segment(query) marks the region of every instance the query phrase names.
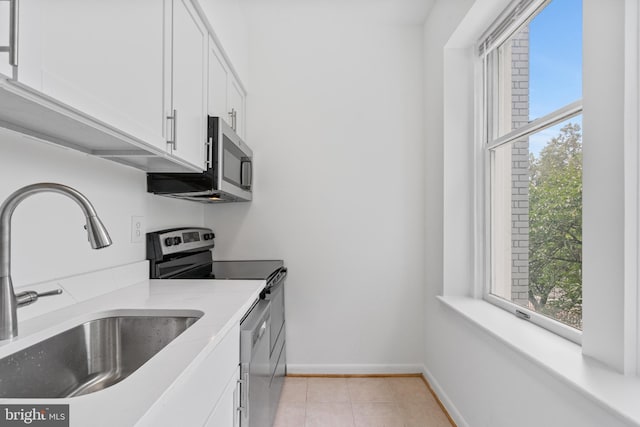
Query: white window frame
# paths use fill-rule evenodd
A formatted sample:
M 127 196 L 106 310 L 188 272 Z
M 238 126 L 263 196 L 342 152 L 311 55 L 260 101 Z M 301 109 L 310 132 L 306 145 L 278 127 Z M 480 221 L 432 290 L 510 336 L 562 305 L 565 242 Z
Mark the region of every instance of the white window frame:
M 500 84 L 490 84 L 489 80 L 497 75 L 498 70 L 493 71 L 489 60 L 490 54 L 497 49 L 516 32 L 531 21 L 551 0 L 522 0 L 512 4 L 481 37 L 478 50 L 481 72 L 479 77 L 480 81 L 477 87 L 482 88 L 480 107 L 483 111 L 480 115 L 482 122 L 478 128 L 481 133 L 482 148 L 481 153 L 481 166 L 484 179 L 484 231 L 485 271 L 483 289 L 483 299 L 517 316 L 578 344 L 582 343 L 582 331 L 578 330 L 551 318 L 492 294 L 491 289 L 493 281 L 492 255 L 493 251 L 492 209 L 493 201 L 492 191 L 494 179 L 491 164 L 491 152 L 498 147 L 513 143 L 519 139 L 531 135 L 581 114 L 583 109 L 581 99 L 566 105 L 517 129 L 511 131 L 494 139 L 490 138 L 491 127 L 496 123 L 495 117 L 499 114 L 495 105 L 491 105 L 491 100 L 499 99 L 492 91 L 496 91 Z

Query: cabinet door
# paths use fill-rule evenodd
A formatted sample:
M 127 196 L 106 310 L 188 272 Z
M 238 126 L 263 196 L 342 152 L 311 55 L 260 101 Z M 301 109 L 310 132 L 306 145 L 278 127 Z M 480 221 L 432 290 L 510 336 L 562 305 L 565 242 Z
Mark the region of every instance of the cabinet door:
M 14 29 L 14 47 L 18 49 L 18 65 L 14 67 L 11 64 L 10 54 L 6 52 L 0 53 L 0 73 L 7 77 L 14 79 L 20 77 L 21 82 L 34 89 L 42 90 L 42 48 L 44 31 L 43 26 L 43 8 L 46 4 L 45 0 L 0 1 L 0 45 L 9 47 L 10 43 L 11 33 Z M 12 4 L 19 4 L 17 16 L 12 17 Z M 11 28 L 11 22 L 18 24 Z
M 169 116 L 178 115 L 174 120 L 175 128 L 173 138 L 175 142 L 172 149 L 172 154 L 204 170 L 206 135 L 206 59 L 208 40 L 208 33 L 193 6 L 189 0 L 173 0 L 172 29 L 173 44 L 172 53 L 172 111 L 167 112 Z
M 154 0 L 55 0 L 19 0 L 19 23 L 17 81 L 149 144 L 165 149 L 163 91 L 163 71 L 164 9 L 162 3 Z
M 240 339 L 239 324 L 235 324 L 218 344 L 199 361 L 195 369 L 188 369 L 178 378 L 174 384 L 163 393 L 156 402 L 135 425 L 141 427 L 172 426 L 198 426 L 207 425 L 219 427 L 231 426 L 232 424 L 217 423 L 208 421 L 213 415 L 220 416 L 224 413 L 228 420 L 234 405 L 221 404 L 226 397 L 228 402 L 236 385 L 239 373 L 238 369 L 240 360 L 239 351 Z M 219 415 L 215 412 L 221 411 Z
M 228 79 L 229 73 L 224 59 L 212 38 L 209 38 L 208 65 L 208 115 L 213 116 L 220 117 L 230 125 L 227 107 L 228 103 L 227 91 Z
M 245 119 L 245 94 L 242 88 L 236 79 L 230 76 L 228 88 L 228 97 L 229 101 L 228 106 L 228 112 L 234 112 L 235 116 L 235 125 L 234 129 L 241 138 L 245 138 L 245 131 L 244 127 Z
M 238 368 L 234 375 L 229 381 L 223 393 L 208 419 L 204 427 L 235 427 L 239 426 L 238 406 L 239 404 L 239 394 L 240 390 L 238 381 L 240 373 Z
M 9 47 L 10 41 L 10 22 L 11 18 L 10 9 L 10 2 L 2 1 L 0 3 L 0 46 Z M 11 78 L 13 74 L 13 68 L 10 64 L 9 52 L 0 52 L 0 75 Z

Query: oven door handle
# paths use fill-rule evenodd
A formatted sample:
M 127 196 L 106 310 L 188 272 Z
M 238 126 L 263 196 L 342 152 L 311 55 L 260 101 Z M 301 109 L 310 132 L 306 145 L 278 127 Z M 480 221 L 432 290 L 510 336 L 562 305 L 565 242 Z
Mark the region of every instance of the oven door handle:
M 279 286 L 283 284 L 284 280 L 287 276 L 288 272 L 286 267 L 282 267 L 276 271 L 269 276 L 266 280 L 267 284 L 264 290 L 264 295 L 261 294 L 261 299 L 265 295 L 269 295 L 275 293 L 281 287 Z

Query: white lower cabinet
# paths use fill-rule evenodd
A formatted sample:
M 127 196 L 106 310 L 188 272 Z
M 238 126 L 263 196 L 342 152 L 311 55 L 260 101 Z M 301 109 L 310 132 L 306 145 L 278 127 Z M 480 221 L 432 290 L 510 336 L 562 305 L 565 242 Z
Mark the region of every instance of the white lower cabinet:
M 226 401 L 233 400 L 233 388 L 237 381 L 240 354 L 239 349 L 240 340 L 239 325 L 235 325 L 216 346 L 213 350 L 194 366 L 189 367 L 163 395 L 135 426 L 140 427 L 211 426 L 222 427 L 233 426 L 233 404 Z M 212 422 L 219 416 L 223 420 L 232 419 L 231 423 L 227 425 L 225 420 L 218 424 Z
M 239 366 L 234 374 L 227 384 L 226 388 L 208 419 L 204 427 L 239 427 L 239 412 L 238 414 L 240 386 L 239 384 L 240 372 Z

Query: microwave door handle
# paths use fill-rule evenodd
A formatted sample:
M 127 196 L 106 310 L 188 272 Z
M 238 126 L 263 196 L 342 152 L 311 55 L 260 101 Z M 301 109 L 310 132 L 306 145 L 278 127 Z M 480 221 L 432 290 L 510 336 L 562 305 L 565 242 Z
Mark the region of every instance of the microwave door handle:
M 246 189 L 250 191 L 252 184 L 252 160 L 248 158 L 242 159 L 241 168 L 241 186 Z

